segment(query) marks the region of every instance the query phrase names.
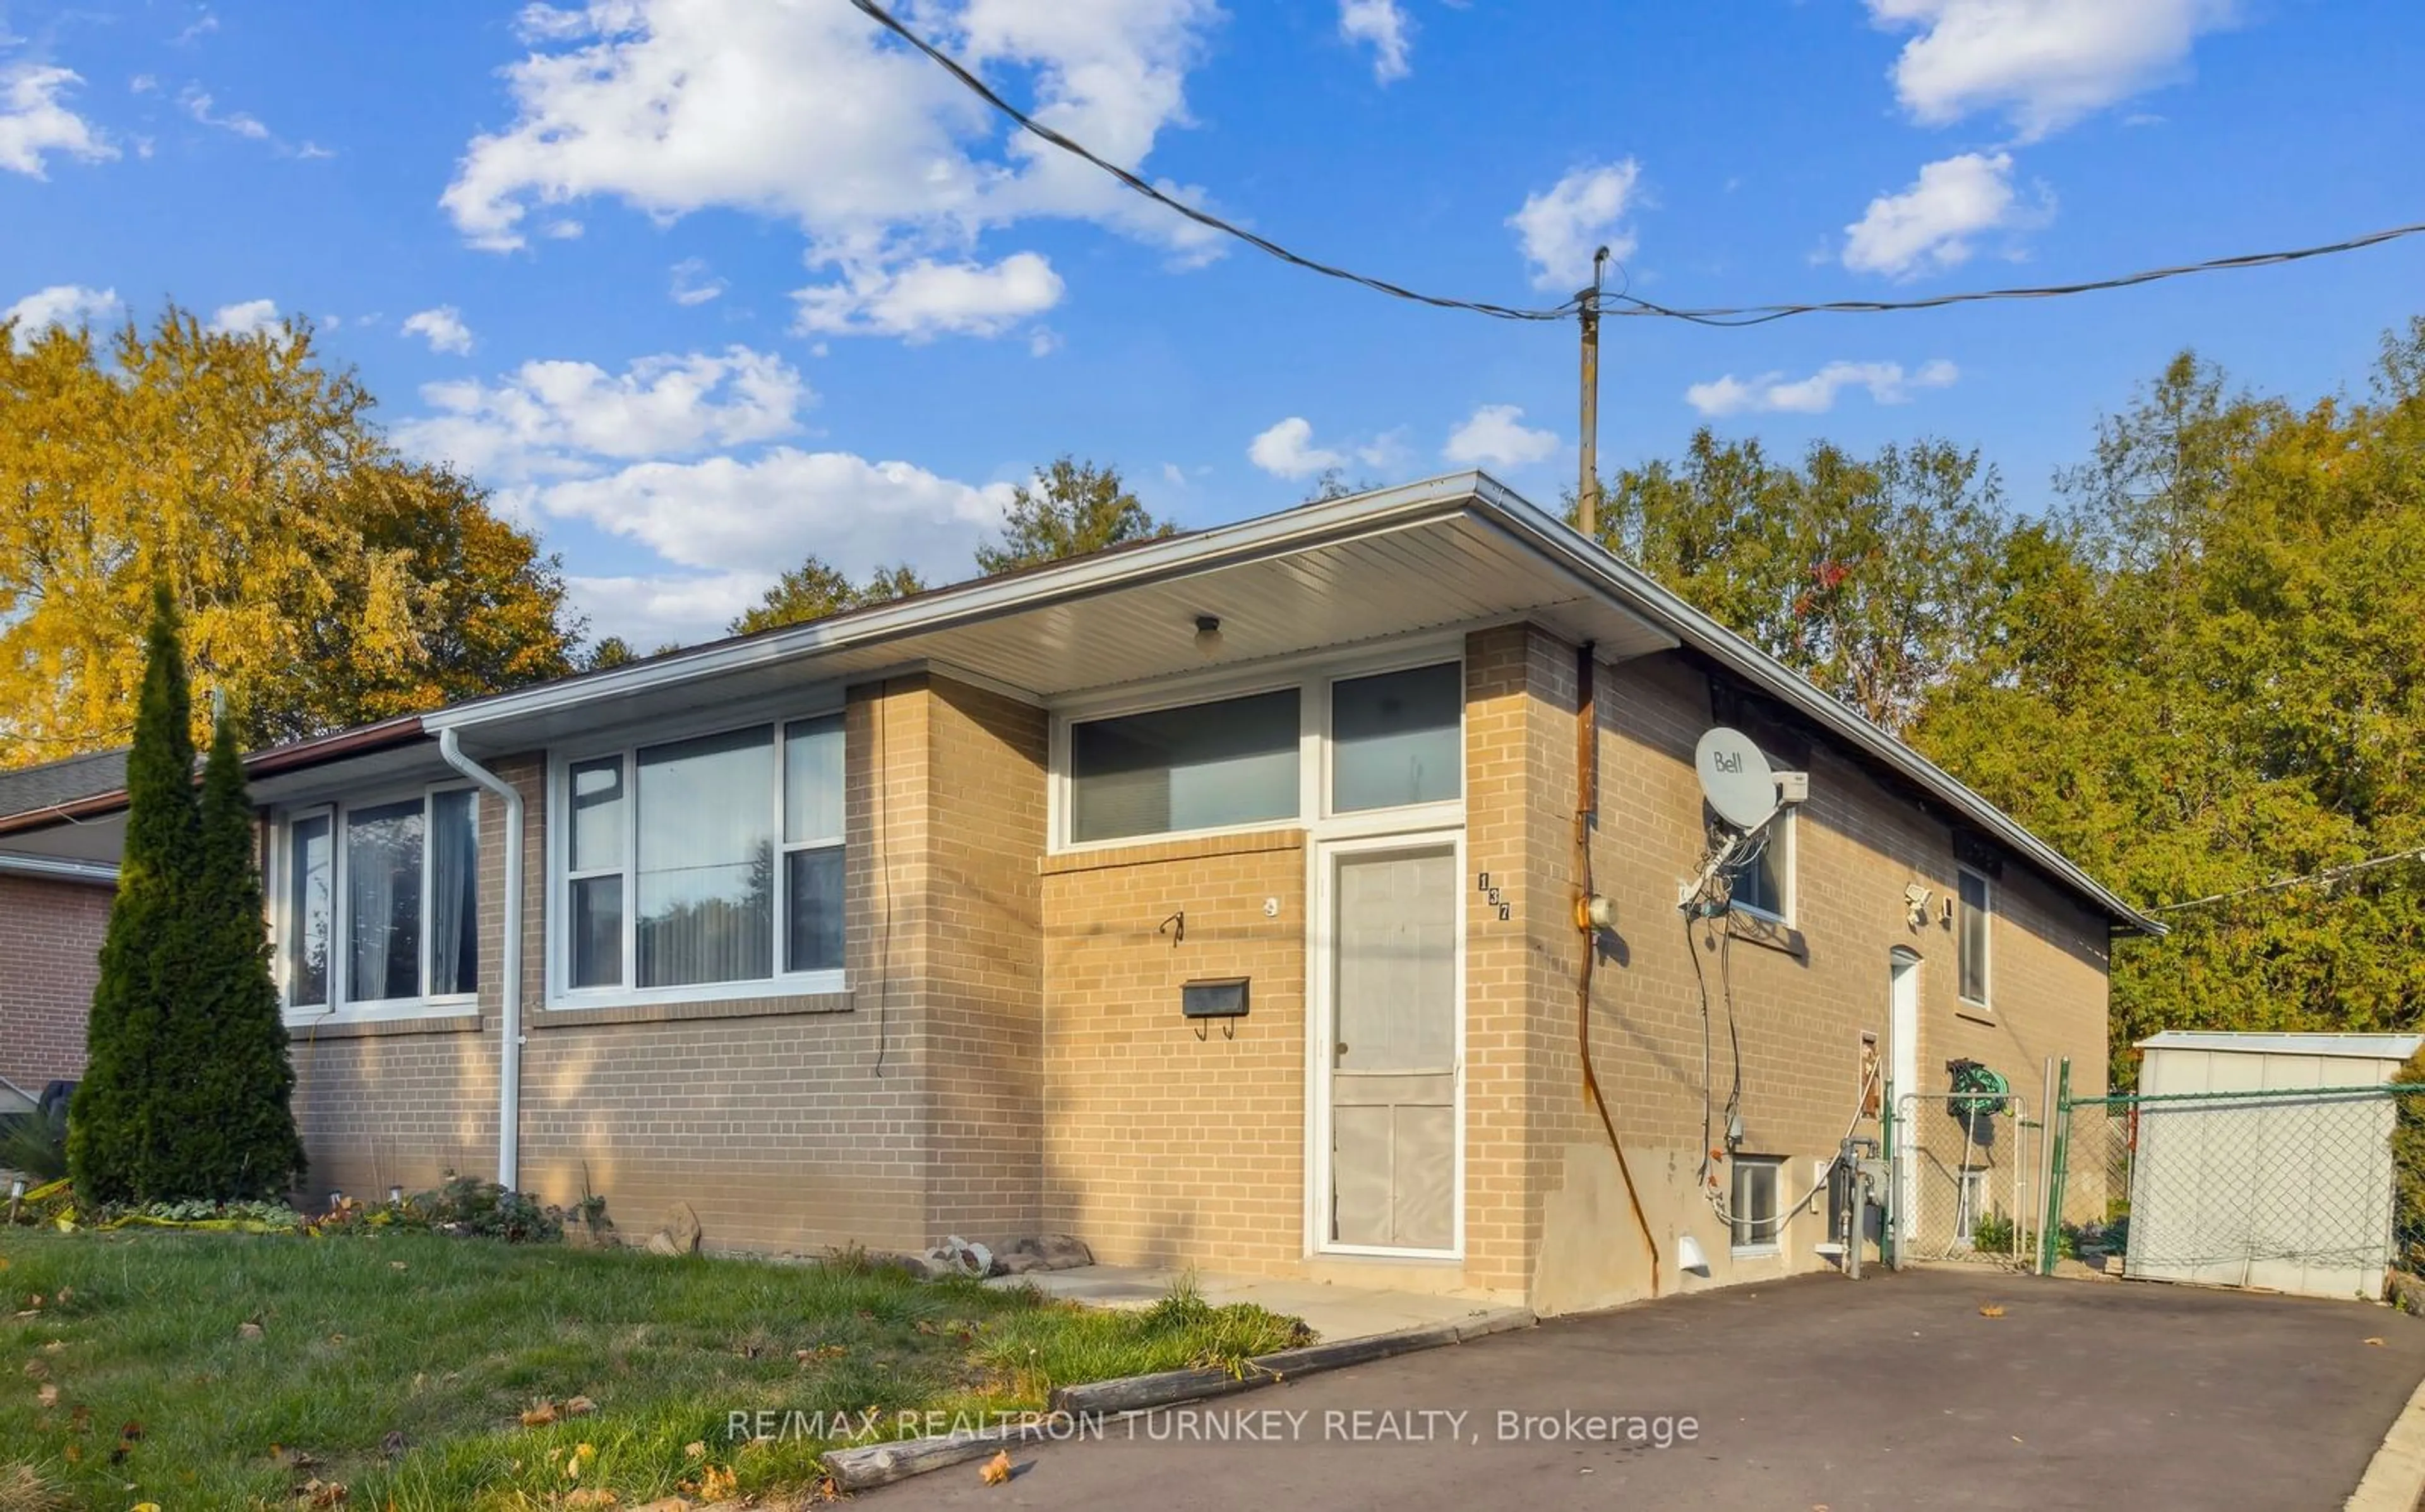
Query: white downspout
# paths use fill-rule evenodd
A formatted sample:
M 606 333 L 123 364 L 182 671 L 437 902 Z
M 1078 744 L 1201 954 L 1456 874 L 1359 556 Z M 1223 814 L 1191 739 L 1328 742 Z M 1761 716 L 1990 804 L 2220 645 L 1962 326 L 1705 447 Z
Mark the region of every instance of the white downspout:
M 506 831 L 504 862 L 504 910 L 500 961 L 502 1029 L 497 1181 L 506 1190 L 518 1190 L 519 1128 L 522 1038 L 522 984 L 523 831 L 524 804 L 521 791 L 462 753 L 457 731 L 450 727 L 439 731 L 440 753 L 450 767 L 500 799 L 506 808 Z

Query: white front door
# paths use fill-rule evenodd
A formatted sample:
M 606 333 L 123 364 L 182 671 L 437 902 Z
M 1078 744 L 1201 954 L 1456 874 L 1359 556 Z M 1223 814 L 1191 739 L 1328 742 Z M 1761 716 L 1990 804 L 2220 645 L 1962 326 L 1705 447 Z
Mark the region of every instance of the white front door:
M 1899 1176 L 1893 1198 L 1896 1246 L 1916 1218 L 1919 1192 L 1916 1130 L 1918 1106 L 1903 1100 L 1919 1092 L 1919 957 L 1900 947 L 1890 951 L 1891 1059 L 1893 1136 L 1895 1148 L 1891 1153 Z
M 1460 865 L 1453 844 L 1399 845 L 1333 849 L 1325 859 L 1329 946 L 1317 968 L 1326 975 L 1326 1190 L 1317 1192 L 1321 1246 L 1349 1251 L 1453 1253 L 1459 1245 Z

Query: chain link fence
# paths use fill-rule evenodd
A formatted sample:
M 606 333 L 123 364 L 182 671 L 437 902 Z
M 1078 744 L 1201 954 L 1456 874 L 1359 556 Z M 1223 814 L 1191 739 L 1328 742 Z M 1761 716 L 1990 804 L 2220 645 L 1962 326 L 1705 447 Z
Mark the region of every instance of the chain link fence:
M 2023 1098 L 2015 1093 L 1984 1098 L 1973 1093 L 1906 1093 L 1897 1098 L 1889 1147 L 1894 1164 L 1889 1201 L 1893 1265 L 1956 1260 L 2027 1269 L 2033 1262 L 2040 1205 L 2034 1197 L 2039 1179 L 2039 1125 L 2027 1116 Z
M 2425 1084 L 2111 1096 L 2061 1101 L 2056 1117 L 2041 1267 L 2070 1258 L 2130 1278 L 2273 1290 L 2311 1296 L 2381 1297 L 2385 1269 L 2425 1242 L 2425 1233 L 2402 1232 L 2394 1145 L 2405 1107 L 2412 1126 L 2425 1117 Z

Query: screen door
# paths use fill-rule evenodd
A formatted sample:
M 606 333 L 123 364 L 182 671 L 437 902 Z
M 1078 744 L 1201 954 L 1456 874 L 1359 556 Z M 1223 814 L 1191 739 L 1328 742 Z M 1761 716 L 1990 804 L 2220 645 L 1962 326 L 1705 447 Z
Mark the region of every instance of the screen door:
M 1458 871 L 1453 850 L 1342 853 L 1333 860 L 1333 993 L 1331 1075 L 1331 1243 L 1349 1247 L 1446 1251 L 1455 1247 L 1457 1050 L 1456 1014 Z

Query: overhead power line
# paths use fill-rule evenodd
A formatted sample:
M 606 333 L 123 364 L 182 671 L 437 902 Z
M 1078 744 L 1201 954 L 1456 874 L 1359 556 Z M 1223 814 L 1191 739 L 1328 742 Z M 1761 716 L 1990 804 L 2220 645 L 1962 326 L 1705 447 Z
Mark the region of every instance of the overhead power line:
M 2245 897 L 2271 893 L 2305 885 L 2324 885 L 2359 874 L 2405 862 L 2425 861 L 2425 848 L 2417 848 L 2351 863 L 2303 875 L 2277 879 L 2270 882 L 2147 909 L 2149 914 L 2162 914 L 2203 907 Z
M 1578 315 L 1589 302 L 1611 316 L 1668 319 L 1712 326 L 1755 326 L 1803 314 L 1868 314 L 1936 309 L 1967 304 L 2044 299 L 2120 289 L 2193 275 L 2277 265 L 2356 250 L 2425 232 L 2425 222 L 2392 227 L 2314 247 L 2229 256 L 2071 283 L 1959 292 L 1903 300 L 1848 300 L 1698 308 L 1671 307 L 1627 294 L 1585 291 L 1551 307 L 1528 308 L 1427 294 L 1296 253 L 1279 244 L 1181 200 L 1014 106 L 955 58 L 939 49 L 874 0 L 851 0 L 857 8 L 941 68 L 988 104 L 1025 131 L 1105 172 L 1132 190 L 1201 226 L 1245 243 L 1292 265 L 1418 304 L 1519 322 L 1556 322 Z

